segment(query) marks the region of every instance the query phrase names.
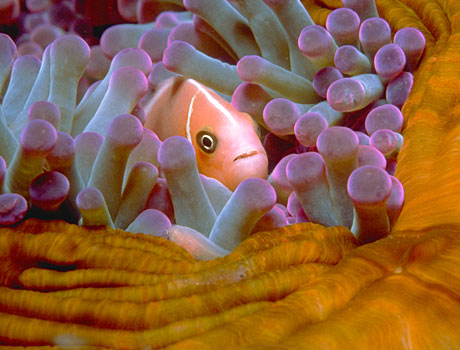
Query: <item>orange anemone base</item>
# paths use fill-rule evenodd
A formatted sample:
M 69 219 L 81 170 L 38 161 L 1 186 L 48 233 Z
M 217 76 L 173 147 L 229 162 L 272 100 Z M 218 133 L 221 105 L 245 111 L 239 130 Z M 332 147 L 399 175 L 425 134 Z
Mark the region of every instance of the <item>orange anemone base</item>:
M 178 349 L 439 349 L 460 347 L 460 105 L 460 2 L 456 0 L 377 0 L 379 14 L 389 21 L 394 31 L 406 26 L 415 26 L 423 32 L 427 41 L 426 52 L 416 73 L 413 90 L 403 109 L 405 119 L 404 146 L 400 153 L 396 175 L 404 185 L 406 193 L 405 206 L 390 236 L 373 243 L 359 247 L 349 231 L 341 227 L 327 229 L 314 224 L 299 224 L 252 236 L 227 257 L 205 262 L 195 261 L 182 249 L 165 240 L 113 230 L 90 230 L 62 223 L 30 220 L 13 229 L 0 230 L 0 344 L 30 346 L 44 349 L 52 345 L 74 344 L 74 348 L 105 348 L 138 349 L 166 347 Z M 341 5 L 338 0 L 303 0 L 316 23 L 323 24 L 330 10 Z

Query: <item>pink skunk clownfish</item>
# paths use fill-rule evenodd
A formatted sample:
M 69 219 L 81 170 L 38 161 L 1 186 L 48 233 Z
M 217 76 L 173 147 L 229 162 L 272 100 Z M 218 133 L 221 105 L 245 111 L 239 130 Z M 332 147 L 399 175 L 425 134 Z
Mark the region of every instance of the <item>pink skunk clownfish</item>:
M 145 107 L 146 115 L 145 127 L 155 132 L 161 140 L 176 135 L 184 136 L 191 142 L 195 150 L 198 168 L 199 172 L 206 176 L 215 178 L 233 191 L 243 180 L 253 177 L 267 178 L 268 164 L 267 155 L 258 136 L 258 127 L 249 115 L 238 111 L 228 102 L 211 90 L 193 79 L 188 79 L 181 77 L 172 77 L 162 83 L 155 94 Z

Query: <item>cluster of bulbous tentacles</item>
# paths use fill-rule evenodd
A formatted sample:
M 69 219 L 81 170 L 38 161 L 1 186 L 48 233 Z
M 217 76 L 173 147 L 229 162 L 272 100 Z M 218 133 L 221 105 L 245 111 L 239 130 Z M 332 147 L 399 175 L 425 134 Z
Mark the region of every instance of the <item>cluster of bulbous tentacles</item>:
M 412 73 L 424 51 L 424 36 L 416 28 L 403 28 L 393 35 L 387 22 L 378 16 L 374 1 L 343 1 L 344 6 L 328 14 L 325 27 L 315 24 L 299 0 L 179 0 L 159 1 L 118 1 L 119 15 L 130 23 L 116 24 L 105 30 L 98 44 L 89 20 L 78 11 L 79 2 L 26 1 L 26 13 L 21 19 L 22 33 L 15 42 L 6 34 L 0 34 L 0 85 L 3 90 L 0 125 L 1 184 L 0 207 L 0 224 L 11 225 L 28 216 L 59 218 L 85 225 L 105 225 L 168 237 L 204 258 L 225 255 L 254 231 L 310 220 L 328 226 L 343 225 L 349 227 L 362 243 L 369 242 L 388 234 L 403 205 L 404 195 L 401 183 L 393 176 L 398 152 L 402 144 L 403 115 L 400 110 L 412 87 Z M 192 78 L 212 88 L 241 111 L 249 113 L 259 125 L 268 157 L 270 174 L 267 180 L 253 178 L 243 181 L 233 192 L 215 180 L 199 174 L 192 144 L 178 135 L 162 141 L 151 131 L 144 128 L 145 106 L 161 82 L 176 75 Z

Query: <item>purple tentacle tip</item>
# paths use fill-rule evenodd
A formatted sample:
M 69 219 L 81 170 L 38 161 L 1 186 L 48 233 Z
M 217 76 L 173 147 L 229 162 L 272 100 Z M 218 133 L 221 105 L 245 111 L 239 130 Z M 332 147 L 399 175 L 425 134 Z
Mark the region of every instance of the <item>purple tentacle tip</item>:
M 192 145 L 186 138 L 179 136 L 172 136 L 164 141 L 160 147 L 158 153 L 158 160 L 162 170 L 168 172 L 173 172 L 183 168 L 183 167 L 195 162 L 195 151 Z
M 28 152 L 45 155 L 51 151 L 55 145 L 57 140 L 57 134 L 56 130 L 53 125 L 48 122 L 44 120 L 39 119 L 35 119 L 28 122 L 21 135 L 20 143 L 23 150 Z
M 4 193 L 0 195 L 0 225 L 11 225 L 16 223 L 23 219 L 26 213 L 28 208 L 27 201 L 21 195 L 14 193 Z
M 56 171 L 52 171 L 50 172 L 46 172 L 36 177 L 29 187 L 29 192 L 32 203 L 36 207 L 46 211 L 52 211 L 57 209 L 67 197 L 69 192 L 69 180 L 62 174 Z

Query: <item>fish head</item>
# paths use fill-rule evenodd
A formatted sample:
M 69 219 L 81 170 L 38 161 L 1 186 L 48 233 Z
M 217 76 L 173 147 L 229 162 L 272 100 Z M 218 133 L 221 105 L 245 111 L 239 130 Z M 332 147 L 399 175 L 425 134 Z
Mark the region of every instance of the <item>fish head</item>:
M 243 180 L 254 177 L 267 178 L 268 166 L 267 155 L 259 137 L 258 127 L 249 114 L 240 112 L 227 101 L 209 89 L 202 86 L 202 90 L 192 98 L 190 105 L 188 126 L 186 131 L 187 137 L 192 143 L 195 149 L 198 168 L 200 173 L 218 180 L 233 191 Z

